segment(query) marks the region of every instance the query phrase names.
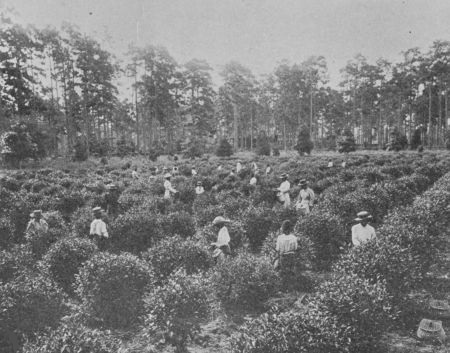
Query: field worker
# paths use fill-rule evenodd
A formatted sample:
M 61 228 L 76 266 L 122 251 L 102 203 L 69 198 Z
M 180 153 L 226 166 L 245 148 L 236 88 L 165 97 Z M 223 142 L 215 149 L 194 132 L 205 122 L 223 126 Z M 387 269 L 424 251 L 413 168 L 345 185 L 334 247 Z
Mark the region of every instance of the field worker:
M 178 192 L 178 191 L 173 188 L 170 179 L 171 179 L 171 175 L 170 173 L 166 173 L 164 176 L 165 179 L 164 184 L 165 191 L 164 195 L 164 199 L 170 199 L 173 193 L 174 194 Z
M 217 262 L 222 262 L 227 255 L 231 254 L 230 246 L 229 244 L 231 239 L 228 230 L 226 226 L 230 221 L 221 216 L 217 216 L 213 221 L 213 225 L 219 230 L 218 233 L 217 241 L 211 244 L 215 249 L 213 255 Z
M 306 180 L 302 179 L 301 181 L 300 179 L 299 186 L 301 187 L 296 204 L 296 209 L 302 211 L 303 214 L 309 214 L 314 204 L 315 199 L 315 195 L 314 191 L 310 188 L 309 188 Z
M 104 249 L 105 240 L 109 237 L 106 226 L 105 222 L 101 219 L 102 217 L 102 211 L 101 207 L 93 207 L 94 220 L 91 222 L 89 235 L 91 239 L 95 241 L 100 249 Z
M 341 165 L 343 167 L 341 168 L 346 168 L 346 161 L 344 160 Z
M 240 160 L 238 160 L 236 166 L 236 173 L 237 173 L 239 174 L 242 169 L 242 165 Z
M 195 189 L 196 194 L 199 195 L 203 194 L 205 191 L 201 181 L 199 181 L 198 180 L 197 185 Z
M 137 166 L 134 166 L 132 172 L 132 178 L 134 179 L 138 179 L 139 177 L 137 170 Z
M 358 246 L 368 241 L 376 238 L 375 229 L 367 223 L 372 218 L 367 211 L 362 211 L 357 214 L 357 218 L 354 220 L 359 223 L 355 225 L 351 228 L 352 234 L 352 242 L 354 246 Z
M 327 167 L 330 168 L 332 168 L 334 165 L 332 160 L 329 160 L 328 165 Z
M 255 172 L 250 180 L 250 185 L 252 186 L 256 186 L 257 182 L 257 178 L 256 177 L 257 173 Z
M 192 167 L 191 171 L 191 175 L 194 177 L 198 174 L 195 167 Z
M 118 212 L 118 201 L 120 194 L 118 189 L 116 185 L 114 184 L 108 184 L 107 187 L 108 191 L 106 195 L 107 207 L 107 213 L 110 215 L 116 215 Z
M 40 210 L 34 210 L 30 216 L 31 218 L 27 226 L 26 231 L 26 235 L 29 237 L 40 235 L 47 232 L 48 230 L 48 225 L 46 221 L 42 218 L 42 211 Z
M 289 195 L 290 187 L 290 183 L 288 180 L 288 175 L 284 172 L 280 177 L 282 181 L 278 189 L 278 194 L 279 201 L 283 203 L 285 208 L 291 207 L 290 206 L 290 193 Z
M 296 236 L 292 234 L 293 228 L 292 224 L 288 219 L 282 222 L 281 233 L 278 237 L 276 243 L 276 248 L 278 259 L 278 267 L 284 272 L 293 272 L 295 261 L 295 253 L 298 248 L 298 241 Z
M 257 162 L 253 162 L 253 168 L 256 173 L 258 171 L 258 167 L 256 163 Z
M 269 164 L 267 164 L 265 174 L 266 172 L 266 175 L 270 174 L 272 170 Z

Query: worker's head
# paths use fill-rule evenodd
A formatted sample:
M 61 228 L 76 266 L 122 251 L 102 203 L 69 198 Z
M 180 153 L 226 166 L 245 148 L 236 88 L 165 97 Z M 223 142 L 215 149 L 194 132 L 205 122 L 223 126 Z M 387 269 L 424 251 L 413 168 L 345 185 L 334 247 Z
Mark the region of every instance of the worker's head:
M 101 218 L 102 212 L 102 211 L 101 207 L 95 207 L 92 209 L 94 216 L 94 218 L 99 219 Z
M 198 187 L 202 186 L 202 181 L 198 181 L 197 184 L 197 186 L 200 186 Z
M 306 189 L 307 187 L 307 181 L 305 179 L 301 179 L 303 180 L 300 180 L 299 185 L 302 189 Z
M 291 233 L 293 228 L 292 225 L 291 221 L 287 220 L 283 221 L 281 228 L 282 233 L 287 235 Z
M 164 177 L 166 180 L 170 180 L 171 178 L 171 174 L 170 173 L 166 173 L 164 176 Z
M 42 215 L 42 211 L 40 210 L 34 210 L 33 213 L 35 220 L 39 221 L 41 219 Z
M 288 175 L 286 173 L 282 173 L 284 174 L 281 174 L 280 178 L 282 181 L 286 181 L 288 179 Z
M 367 211 L 362 211 L 357 214 L 357 218 L 354 220 L 358 222 L 363 226 L 366 226 L 369 222 L 372 217 Z

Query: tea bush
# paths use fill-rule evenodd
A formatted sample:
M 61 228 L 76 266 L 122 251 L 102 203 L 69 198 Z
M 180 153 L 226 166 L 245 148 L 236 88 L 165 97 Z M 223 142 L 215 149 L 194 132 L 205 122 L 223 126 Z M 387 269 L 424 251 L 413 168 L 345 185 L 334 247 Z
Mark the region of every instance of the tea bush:
M 58 288 L 51 280 L 40 274 L 32 273 L 27 271 L 22 273 L 14 279 L 4 284 L 0 283 L 0 347 L 8 347 L 13 346 L 22 341 L 23 337 L 40 333 L 47 327 L 56 327 L 60 318 L 65 314 L 66 310 L 63 293 Z
M 138 208 L 134 208 L 123 214 L 119 215 L 111 224 L 110 229 L 110 236 L 113 247 L 119 251 L 125 251 L 137 254 L 146 250 L 155 244 L 163 235 L 160 223 L 158 219 L 160 216 L 156 214 L 150 214 Z
M 239 255 L 221 263 L 216 266 L 213 271 L 211 277 L 212 284 L 216 295 L 225 307 L 231 306 L 248 309 L 261 309 L 264 302 L 279 290 L 279 278 L 268 258 L 255 256 L 250 254 L 239 254 Z
M 51 330 L 40 335 L 35 339 L 25 343 L 21 351 L 23 353 L 110 353 L 116 353 L 120 345 L 120 341 L 116 338 L 108 331 L 102 331 L 70 323 L 63 323 L 54 330 Z
M 51 275 L 55 282 L 59 284 L 64 289 L 66 293 L 73 293 L 73 284 L 75 280 L 75 276 L 84 262 L 86 261 L 98 250 L 96 245 L 91 241 L 87 239 L 82 239 L 74 237 L 68 237 L 60 240 L 54 244 L 52 246 L 43 258 L 43 263 Z
M 142 258 L 149 263 L 155 276 L 160 282 L 164 281 L 174 272 L 179 269 L 184 269 L 187 274 L 191 274 L 208 270 L 211 266 L 213 262 L 210 253 L 196 242 L 192 240 L 185 240 L 177 236 L 163 239 L 149 250 L 142 254 Z
M 330 268 L 331 263 L 335 261 L 339 253 L 339 248 L 344 245 L 346 241 L 344 227 L 340 218 L 328 213 L 322 212 L 314 212 L 306 217 L 299 218 L 299 219 L 295 226 L 294 232 L 297 236 L 309 239 L 312 243 L 313 249 L 310 251 L 314 254 L 313 261 L 313 266 L 319 270 L 325 270 Z
M 83 311 L 90 319 L 91 323 L 102 327 L 127 329 L 139 324 L 143 306 L 143 293 L 150 288 L 152 281 L 152 275 L 149 267 L 146 262 L 139 259 L 133 255 L 125 253 L 118 255 L 103 253 L 99 253 L 87 261 L 76 276 L 76 292 L 81 300 L 81 307 Z
M 160 222 L 163 233 L 171 236 L 175 235 L 179 235 L 183 238 L 188 238 L 193 236 L 196 232 L 195 225 L 193 217 L 189 213 L 181 211 L 182 212 L 177 212 L 169 213 L 168 215 L 160 216 Z
M 270 231 L 274 230 L 276 223 L 275 213 L 271 209 L 267 208 L 257 207 L 259 208 L 251 207 L 246 210 L 242 216 L 243 222 L 243 228 L 251 250 L 254 252 L 259 251 L 264 241 L 267 237 Z
M 186 345 L 188 340 L 196 332 L 200 332 L 200 324 L 201 320 L 206 318 L 210 310 L 208 298 L 208 285 L 205 279 L 200 275 L 188 275 L 182 271 L 177 271 L 169 277 L 168 281 L 161 287 L 157 287 L 144 298 L 146 314 L 145 319 L 145 328 L 151 332 L 163 331 L 167 342 L 176 347 L 176 352 L 186 352 Z

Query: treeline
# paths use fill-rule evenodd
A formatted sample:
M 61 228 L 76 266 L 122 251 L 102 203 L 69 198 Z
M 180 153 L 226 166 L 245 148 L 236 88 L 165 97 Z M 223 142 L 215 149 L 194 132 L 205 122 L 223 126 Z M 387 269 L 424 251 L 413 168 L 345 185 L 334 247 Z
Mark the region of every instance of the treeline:
M 216 89 L 211 78 L 212 69 L 205 60 L 194 59 L 182 65 L 177 63 L 165 48 L 150 45 L 143 47 L 130 46 L 125 61 L 120 61 L 96 40 L 84 34 L 73 25 L 65 24 L 61 29 L 24 27 L 12 21 L 2 13 L 0 32 L 0 127 L 3 133 L 2 144 L 18 129 L 22 132 L 27 129 L 45 141 L 45 153 L 71 153 L 76 148 L 101 154 L 111 150 L 148 152 L 155 149 L 167 152 L 179 151 L 187 141 L 214 142 L 216 138 L 227 138 L 236 148 L 253 149 L 258 137 L 264 134 L 279 148 L 294 148 L 299 129 L 308 130 L 316 147 L 335 148 L 336 138 L 345 131 L 354 133 L 357 144 L 385 146 L 394 130 L 407 137 L 410 144 L 442 147 L 448 140 L 448 88 L 450 80 L 450 41 L 435 41 L 426 53 L 414 48 L 403 52 L 401 61 L 395 64 L 382 59 L 370 64 L 364 56 L 357 55 L 341 70 L 342 80 L 338 89 L 329 87 L 326 58 L 314 55 L 298 65 L 283 61 L 268 75 L 257 77 L 247 68 L 237 62 L 230 62 L 221 69 L 222 85 Z M 125 99 L 118 89 L 118 82 L 127 82 L 129 93 Z

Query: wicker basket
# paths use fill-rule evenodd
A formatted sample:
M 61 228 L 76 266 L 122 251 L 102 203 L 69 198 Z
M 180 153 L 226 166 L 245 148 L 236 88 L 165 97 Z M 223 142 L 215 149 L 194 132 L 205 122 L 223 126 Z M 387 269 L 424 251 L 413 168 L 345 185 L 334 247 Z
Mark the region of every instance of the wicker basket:
M 450 318 L 450 305 L 449 305 L 447 300 L 440 300 L 432 299 L 429 304 L 431 313 L 436 317 L 441 318 Z
M 442 321 L 438 321 L 426 319 L 422 319 L 420 323 L 418 328 L 417 333 L 418 338 L 423 339 L 438 339 L 442 343 L 444 342 L 446 337 L 445 332 L 442 325 Z

